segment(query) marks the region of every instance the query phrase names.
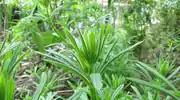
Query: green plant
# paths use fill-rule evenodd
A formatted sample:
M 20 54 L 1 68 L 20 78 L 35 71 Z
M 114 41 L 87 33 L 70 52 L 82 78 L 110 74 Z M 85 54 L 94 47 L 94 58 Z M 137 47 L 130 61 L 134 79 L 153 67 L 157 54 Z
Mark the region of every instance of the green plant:
M 41 100 L 47 98 L 47 99 L 51 97 L 55 99 L 56 98 L 62 98 L 61 94 L 60 97 L 58 93 L 61 89 L 61 88 L 65 88 L 66 85 L 65 85 L 61 83 L 65 82 L 63 81 L 68 79 L 64 76 L 68 74 L 66 73 L 61 73 L 63 74 L 59 76 L 58 74 L 57 74 L 59 70 L 53 71 L 53 68 L 48 68 L 48 67 L 41 64 L 42 65 L 35 66 L 31 66 L 34 68 L 30 69 L 27 69 L 27 67 L 24 71 L 29 73 L 31 74 L 24 73 L 24 75 L 17 76 L 15 76 L 20 78 L 15 82 L 19 84 L 17 87 L 20 88 L 15 92 L 19 94 L 15 94 L 17 99 L 17 96 L 19 99 L 28 100 Z M 19 82 L 27 80 L 27 83 L 19 83 Z
M 14 81 L 14 77 L 16 72 L 18 68 L 18 64 L 23 58 L 27 53 L 26 53 L 22 55 L 20 55 L 22 51 L 21 52 L 22 48 L 21 45 L 20 45 L 16 43 L 12 44 L 7 47 L 6 46 L 7 37 L 1 45 L 0 48 L 0 58 L 1 62 L 0 63 L 1 67 L 0 72 L 0 99 L 5 100 L 13 100 L 14 98 L 14 85 L 15 85 Z
M 113 84 L 116 83 L 114 84 L 118 85 L 117 87 L 113 88 L 113 85 L 112 87 L 110 83 L 110 85 L 106 83 L 107 84 L 102 84 L 104 83 L 100 76 L 98 75 L 93 74 L 91 77 L 93 81 L 92 82 L 94 83 L 97 90 L 96 89 L 97 95 L 98 95 L 100 100 L 115 100 L 124 99 L 131 100 L 131 97 L 130 96 L 125 94 L 123 90 L 125 86 L 123 85 L 125 84 L 115 84 L 118 82 L 116 81 L 123 81 L 124 79 L 122 78 L 122 80 L 121 79 L 121 78 L 118 79 L 113 79 Z M 75 93 L 69 98 L 67 99 L 70 100 L 74 100 L 78 99 L 85 100 L 90 100 L 88 99 L 88 95 L 89 95 L 91 91 L 87 88 L 89 87 L 82 87 L 82 86 L 81 84 L 78 86 L 81 86 L 81 87 L 78 87 L 79 88 L 75 89 Z M 110 79 L 109 81 L 111 81 Z
M 153 68 L 141 62 L 137 61 L 137 64 L 138 68 L 142 71 L 142 75 L 145 77 L 147 77 L 147 79 L 143 80 L 135 78 L 127 78 L 127 80 L 129 80 L 133 82 L 135 82 L 141 85 L 146 86 L 153 89 L 153 92 L 149 92 L 150 95 L 152 95 L 152 93 L 156 93 L 154 94 L 154 98 L 156 98 L 156 96 L 155 95 L 161 93 L 167 94 L 169 96 L 177 100 L 179 99 L 179 92 L 177 88 L 172 84 L 173 81 L 169 79 L 171 78 L 166 77 L 168 78 L 165 77 L 160 73 Z M 143 100 L 143 98 L 139 95 L 141 94 L 136 87 L 132 86 L 133 89 L 136 93 L 139 98 Z M 173 71 L 175 72 L 168 76 L 170 77 L 174 76 L 177 72 L 178 71 Z M 150 73 L 152 73 L 154 76 L 151 77 Z M 179 69 L 180 68 L 176 69 L 179 70 Z M 144 91 L 146 91 L 145 88 Z M 147 92 L 149 90 L 148 88 Z M 149 81 L 146 81 L 147 80 Z
M 47 57 L 48 59 L 44 60 L 51 63 L 56 65 L 56 66 L 64 68 L 72 72 L 80 77 L 86 84 L 90 90 L 90 94 L 91 100 L 99 100 L 100 98 L 97 94 L 96 90 L 99 90 L 102 86 L 101 80 L 101 76 L 104 72 L 109 64 L 119 57 L 122 54 L 130 50 L 140 44 L 142 42 L 137 43 L 134 45 L 124 50 L 123 50 L 114 56 L 110 58 L 110 54 L 114 47 L 116 43 L 116 40 L 114 41 L 106 54 L 103 53 L 104 45 L 105 47 L 107 39 L 106 41 L 108 35 L 111 31 L 111 25 L 102 25 L 101 29 L 99 30 L 89 31 L 85 30 L 83 35 L 79 29 L 79 33 L 78 31 L 80 42 L 77 43 L 75 39 L 69 31 L 67 30 L 63 31 L 66 33 L 61 32 L 60 34 L 57 30 L 57 32 L 59 36 L 63 41 L 70 49 L 73 57 L 68 57 L 60 53 L 56 52 L 52 50 L 47 50 L 48 54 L 39 53 Z M 64 34 L 65 34 L 68 40 L 63 39 Z M 104 58 L 100 58 L 102 54 L 103 56 L 104 54 Z
M 14 91 L 16 91 L 15 99 L 32 100 L 43 100 L 60 99 L 67 100 L 64 98 L 69 97 L 68 100 L 153 100 L 168 100 L 175 99 L 179 100 L 180 96 L 179 87 L 179 73 L 180 67 L 175 67 L 180 65 L 179 61 L 180 31 L 180 0 L 107 0 L 108 4 L 108 8 L 96 3 L 97 0 L 17 0 L 0 0 L 0 34 L 1 36 L 1 29 L 6 29 L 2 33 L 10 33 L 10 38 L 6 39 L 0 46 L 0 100 L 14 100 Z M 22 69 L 17 75 L 16 73 L 19 67 L 17 65 L 27 53 L 23 52 L 29 47 L 37 51 L 42 55 L 33 54 L 29 56 L 30 58 L 24 59 L 22 65 Z M 21 40 L 26 47 L 25 48 L 13 40 Z M 15 12 L 19 15 L 16 21 L 13 18 Z M 13 11 L 15 6 L 17 8 L 17 12 Z M 7 21 L 10 27 L 10 29 L 7 29 Z M 14 88 L 15 83 L 17 83 L 16 90 Z M 65 80 L 61 79 L 62 76 L 66 78 Z M 119 20 L 119 26 L 116 26 Z M 107 23 L 113 24 L 108 26 Z M 152 66 L 148 66 L 149 62 Z M 54 68 L 55 64 L 58 68 Z M 138 41 L 145 41 L 142 43 Z M 24 54 L 20 55 L 22 51 Z M 139 61 L 133 62 L 138 59 Z M 4 36 L 2 36 L 3 41 Z M 47 63 L 43 61 L 44 59 Z M 67 78 L 66 76 L 71 76 Z M 74 90 L 69 90 L 71 88 Z M 141 63 L 143 62 L 148 64 Z
M 166 76 L 169 72 L 173 71 L 172 70 L 175 66 L 174 67 L 173 62 L 171 65 L 169 61 L 165 60 L 159 60 L 159 64 L 157 66 L 158 72 L 162 74 L 164 76 Z

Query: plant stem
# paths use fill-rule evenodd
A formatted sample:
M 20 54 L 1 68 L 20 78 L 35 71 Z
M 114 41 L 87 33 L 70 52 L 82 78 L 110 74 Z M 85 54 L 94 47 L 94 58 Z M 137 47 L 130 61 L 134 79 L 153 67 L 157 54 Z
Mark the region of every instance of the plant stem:
M 96 89 L 94 87 L 90 86 L 89 85 L 90 91 L 90 95 L 91 99 L 89 100 L 100 100 L 98 96 L 97 97 Z
M 8 12 L 6 8 L 6 5 L 5 0 L 3 0 L 3 4 L 4 16 L 4 32 L 6 28 L 7 30 L 8 26 L 8 17 L 7 12 Z

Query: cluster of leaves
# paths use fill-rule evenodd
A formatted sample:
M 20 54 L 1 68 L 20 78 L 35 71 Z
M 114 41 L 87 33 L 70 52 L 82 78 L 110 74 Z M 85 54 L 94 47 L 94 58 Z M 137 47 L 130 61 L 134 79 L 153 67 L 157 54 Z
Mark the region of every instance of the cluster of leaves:
M 96 2 L 85 0 L 31 0 L 25 1 L 21 0 L 17 0 L 6 4 L 12 8 L 8 8 L 10 17 L 11 17 L 13 5 L 19 6 L 20 20 L 15 24 L 10 24 L 11 27 L 9 33 L 12 32 L 12 41 L 17 40 L 22 40 L 25 46 L 14 42 L 8 46 L 7 39 L 6 38 L 0 47 L 0 63 L 1 67 L 0 72 L 0 98 L 3 100 L 14 100 L 14 94 L 18 94 L 17 99 L 30 100 L 56 100 L 60 99 L 77 100 L 169 100 L 173 99 L 178 100 L 180 97 L 179 86 L 179 73 L 180 67 L 177 67 L 176 60 L 173 59 L 167 60 L 162 60 L 165 56 L 163 55 L 161 59 L 154 51 L 153 53 L 156 57 L 155 62 L 148 64 L 143 63 L 137 60 L 147 61 L 147 54 L 149 48 L 153 49 L 160 46 L 157 41 L 161 40 L 161 36 L 172 37 L 169 41 L 169 47 L 165 47 L 167 43 L 162 43 L 163 49 L 167 49 L 171 52 L 176 49 L 178 53 L 179 42 L 178 38 L 174 36 L 179 36 L 179 1 L 177 0 L 174 5 L 170 6 L 162 0 L 158 1 L 152 0 L 124 0 L 120 1 L 116 0 L 108 0 L 108 8 L 103 8 L 100 4 L 96 4 Z M 22 77 L 37 77 L 32 82 L 31 86 L 25 82 L 26 87 L 20 88 L 24 90 L 15 89 L 15 77 L 21 78 L 21 76 L 15 75 L 19 68 L 17 65 L 27 53 L 24 53 L 23 49 L 32 49 L 40 62 L 36 63 L 34 60 L 30 60 L 33 64 L 31 69 L 25 67 Z M 116 7 L 113 7 L 114 2 L 123 3 L 127 3 L 127 7 L 122 8 L 122 13 L 120 17 L 124 18 L 123 21 L 121 29 L 114 24 L 118 16 L 116 13 Z M 62 97 L 60 93 L 65 92 L 67 83 L 74 90 L 70 90 L 71 95 Z M 153 25 L 152 19 L 158 17 L 161 21 Z M 107 24 L 106 20 L 111 18 L 115 20 L 111 24 Z M 154 30 L 155 27 L 158 33 L 163 33 L 158 36 Z M 35 58 L 33 54 L 28 52 L 31 58 Z M 65 82 L 67 76 L 72 76 L 69 80 Z M 13 19 L 9 19 L 8 22 L 13 22 Z M 173 32 L 173 36 L 168 33 Z M 155 42 L 153 37 L 157 37 Z M 29 89 L 35 86 L 35 89 Z M 173 17 L 173 21 L 169 19 Z M 166 1 L 172 3 L 168 0 Z M 55 67 L 59 69 L 58 71 Z
M 17 64 L 21 61 L 26 54 L 26 53 L 20 56 L 22 48 L 21 46 L 14 42 L 14 43 L 8 45 L 6 44 L 7 38 L 4 40 L 5 41 L 1 43 L 0 48 L 0 62 L 1 60 L 0 65 L 1 65 L 0 74 L 0 99 L 5 100 L 13 100 L 14 98 L 14 87 L 15 83 L 14 81 L 14 77 L 16 73 L 18 68 Z

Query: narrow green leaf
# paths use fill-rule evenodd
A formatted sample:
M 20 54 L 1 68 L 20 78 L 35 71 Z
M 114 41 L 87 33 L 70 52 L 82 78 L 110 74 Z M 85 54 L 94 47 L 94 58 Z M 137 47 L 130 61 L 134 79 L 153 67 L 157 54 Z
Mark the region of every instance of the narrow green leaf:
M 95 33 L 93 32 L 91 32 L 89 36 L 90 50 L 90 63 L 95 63 L 93 62 L 96 58 L 95 59 L 96 55 L 95 56 L 96 53 L 96 46 L 95 42 L 96 44 L 95 40 L 96 42 L 95 37 Z
M 67 65 L 63 64 L 61 60 L 57 59 L 56 58 L 46 54 L 40 52 L 36 52 L 42 55 L 48 57 L 46 58 L 50 58 L 48 59 L 44 60 L 53 64 L 57 65 L 57 67 L 61 67 L 65 69 L 67 69 L 71 71 L 75 74 L 76 74 L 80 77 L 83 79 L 81 80 L 83 80 L 88 84 L 90 84 L 89 79 L 85 76 L 83 72 L 81 72 L 81 70 L 76 67 L 74 67 Z
M 67 63 L 74 67 L 75 63 L 69 58 L 63 55 L 52 50 L 45 50 L 50 53 L 63 59 L 64 59 L 65 63 Z
M 14 76 L 18 67 L 17 64 L 21 61 L 22 61 L 23 58 L 29 54 L 30 50 L 24 53 L 24 54 L 19 57 L 20 58 L 16 60 L 16 61 L 12 66 L 13 70 L 12 68 L 12 71 L 9 71 L 12 72 L 13 77 Z
M 79 54 L 77 55 L 78 54 L 74 54 L 74 56 L 76 60 L 79 64 L 83 71 L 83 73 L 84 71 L 88 76 L 90 67 L 87 61 L 84 57 Z M 86 73 L 86 72 L 87 72 L 88 73 Z
M 82 95 L 83 91 L 78 91 L 76 92 L 69 98 L 66 100 L 79 100 L 80 96 Z
M 136 87 L 132 86 L 131 86 L 133 90 L 134 90 L 137 95 L 137 97 L 140 99 L 138 100 L 143 100 L 143 99 L 140 92 L 139 91 Z
M 180 68 L 179 66 L 176 70 L 171 73 L 172 74 L 168 76 L 167 79 L 169 80 L 170 79 L 179 72 Z
M 122 85 L 121 85 L 116 89 L 112 95 L 110 100 L 116 100 L 116 98 L 122 89 L 123 89 L 124 85 L 123 83 Z
M 107 37 L 111 31 L 112 27 L 112 26 L 113 25 L 109 24 L 106 29 L 105 36 Z
M 48 59 L 44 60 L 55 65 L 58 67 L 60 67 L 68 70 L 79 76 L 86 84 L 90 85 L 90 81 L 89 80 L 84 74 L 85 73 L 83 73 L 79 70 L 73 67 L 64 65 L 65 64 L 62 64 L 59 62 Z
M 87 52 L 88 50 L 84 40 L 84 38 L 79 28 L 78 27 L 78 32 L 82 45 L 83 49 L 86 55 L 87 54 L 89 54 Z
M 8 73 L 11 74 L 13 69 L 14 69 L 14 66 L 13 66 L 16 62 L 19 55 L 22 49 L 20 45 L 19 44 L 13 52 L 13 54 L 11 60 L 11 61 L 7 67 L 8 67 Z
M 32 33 L 33 42 L 36 44 L 38 48 L 41 52 L 45 52 L 44 42 L 40 34 L 35 32 L 36 33 Z
M 5 45 L 7 39 L 5 37 L 5 39 L 2 44 L 0 48 L 0 56 Z
M 148 71 L 138 64 L 136 64 L 138 68 L 140 68 L 143 73 L 145 74 L 149 81 L 153 79 L 151 77 L 148 72 Z
M 2 72 L 6 74 L 7 77 L 9 77 L 9 75 L 7 75 L 8 70 L 9 68 L 8 69 L 9 64 L 11 61 L 12 55 L 12 51 L 8 51 L 3 59 L 2 66 Z
M 113 44 L 109 50 L 106 54 L 105 57 L 101 63 L 102 64 L 98 67 L 101 68 L 104 64 L 105 66 L 105 63 L 107 60 L 110 54 L 114 47 L 117 42 L 117 39 L 116 39 Z M 99 70 L 100 70 L 100 69 L 99 68 Z
M 67 35 L 70 40 L 72 45 L 73 45 L 73 49 L 77 50 L 78 52 L 79 49 L 74 38 L 71 33 L 67 30 L 65 30 L 66 35 Z
M 5 100 L 6 90 L 6 80 L 3 74 L 4 73 L 0 73 L 0 100 Z
M 8 80 L 7 89 L 6 96 L 6 100 L 14 100 L 14 90 L 15 86 L 14 88 L 14 82 L 13 78 L 11 78 Z
M 40 84 L 38 85 L 36 90 L 32 98 L 32 100 L 39 100 L 40 95 L 41 97 L 41 93 L 42 93 L 47 80 L 47 76 L 45 72 L 43 72 L 41 76 Z

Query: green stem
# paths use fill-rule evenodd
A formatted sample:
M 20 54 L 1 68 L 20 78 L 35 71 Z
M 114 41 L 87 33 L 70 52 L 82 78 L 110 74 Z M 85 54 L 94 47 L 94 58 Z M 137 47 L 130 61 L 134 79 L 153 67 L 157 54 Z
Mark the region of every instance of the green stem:
M 89 100 L 100 100 L 100 98 L 98 97 L 96 89 L 92 86 L 89 86 L 90 90 L 90 97 L 91 99 Z

